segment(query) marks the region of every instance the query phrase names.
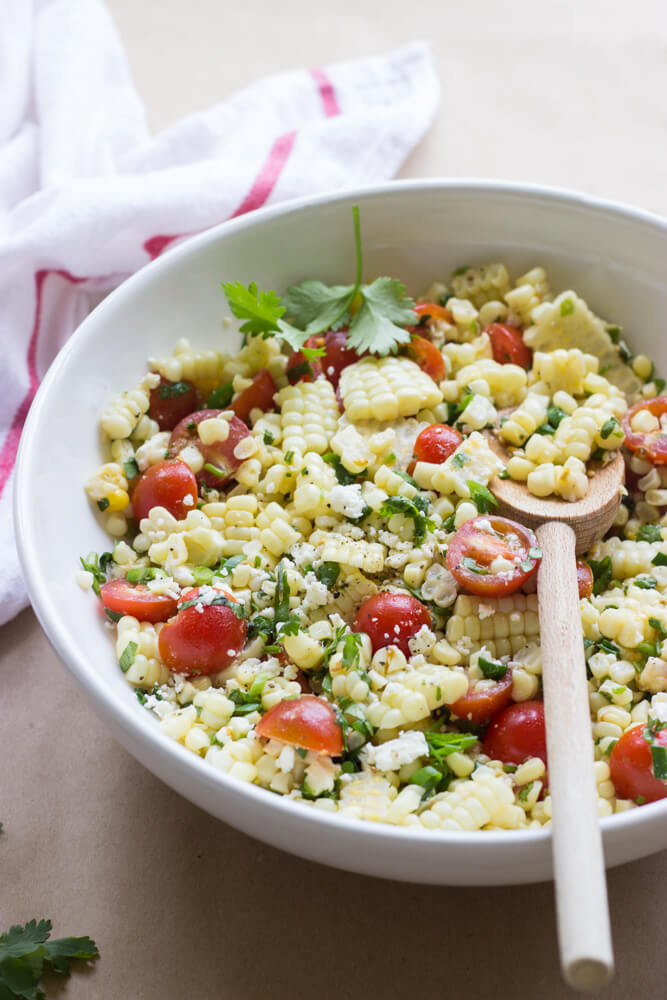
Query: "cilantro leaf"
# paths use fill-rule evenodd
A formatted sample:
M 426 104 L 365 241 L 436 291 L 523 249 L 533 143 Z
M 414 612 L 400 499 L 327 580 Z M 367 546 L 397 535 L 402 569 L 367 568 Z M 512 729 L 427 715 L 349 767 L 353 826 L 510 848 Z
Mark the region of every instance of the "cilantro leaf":
M 99 955 L 96 943 L 87 937 L 76 938 L 70 937 L 48 941 L 52 926 L 50 920 L 32 920 L 23 927 L 16 925 L 0 936 L 0 999 L 23 998 L 27 1000 L 43 1000 L 45 994 L 39 987 L 45 965 L 53 972 L 69 976 L 71 959 L 94 959 Z
M 414 542 L 419 545 L 424 539 L 428 531 L 432 531 L 435 526 L 434 521 L 427 516 L 428 504 L 424 497 L 418 494 L 412 499 L 402 496 L 388 497 L 382 504 L 378 512 L 381 516 L 389 518 L 395 514 L 400 514 L 413 520 L 414 524 Z
M 499 506 L 497 500 L 487 487 L 478 483 L 473 480 L 468 480 L 467 485 L 470 492 L 471 499 L 480 514 L 488 513 L 491 508 Z
M 643 524 L 636 533 L 636 540 L 640 541 L 642 540 L 647 541 L 652 543 L 662 541 L 662 530 L 660 525 L 654 524 Z
M 501 680 L 506 676 L 507 670 L 507 665 L 499 661 L 489 660 L 481 656 L 479 656 L 477 663 L 485 678 L 496 680 Z
M 245 333 L 257 334 L 274 333 L 278 330 L 278 322 L 285 312 L 285 308 L 281 304 L 280 297 L 273 291 L 264 292 L 259 290 L 255 282 L 251 282 L 247 288 L 240 282 L 223 282 L 222 287 L 234 316 L 245 321 L 240 330 Z
M 355 291 L 355 286 L 351 285 L 328 286 L 318 280 L 306 280 L 288 288 L 287 294 L 283 300 L 286 313 L 294 324 L 310 335 L 323 332 L 331 328 L 348 309 Z
M 593 594 L 597 595 L 608 589 L 611 581 L 612 573 L 612 564 L 610 556 L 605 556 L 602 560 L 598 561 L 589 559 L 588 564 L 593 574 L 594 579 Z
M 410 341 L 412 333 L 404 327 L 417 324 L 417 316 L 413 310 L 414 300 L 405 295 L 405 287 L 399 280 L 386 277 L 379 277 L 370 285 L 361 287 L 362 304 L 360 309 L 356 312 L 350 325 L 347 344 L 360 354 L 366 351 L 383 356 L 391 352 L 397 344 L 404 344 Z

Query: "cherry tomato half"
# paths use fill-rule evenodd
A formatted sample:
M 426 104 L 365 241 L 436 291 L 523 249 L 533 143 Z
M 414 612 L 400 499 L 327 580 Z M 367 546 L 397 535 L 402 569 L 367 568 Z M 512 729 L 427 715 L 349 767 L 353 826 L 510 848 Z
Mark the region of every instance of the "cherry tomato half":
M 153 623 L 165 621 L 177 612 L 177 600 L 164 594 L 154 594 L 143 584 L 134 585 L 123 579 L 119 578 L 108 581 L 100 586 L 100 596 L 104 607 L 116 614 L 131 616 L 139 620 Z
M 414 452 L 418 461 L 436 464 L 440 464 L 452 455 L 463 439 L 462 435 L 455 429 L 445 424 L 433 424 L 421 431 L 416 440 L 414 448 Z
M 334 710 L 328 702 L 312 695 L 305 695 L 292 699 L 282 700 L 272 707 L 262 718 L 255 728 L 259 736 L 268 739 L 274 739 L 284 743 L 330 757 L 340 756 L 343 751 L 343 735 Z
M 547 764 L 546 736 L 543 701 L 524 701 L 509 705 L 494 716 L 484 737 L 482 749 L 491 759 L 509 763 L 520 764 L 531 757 L 538 757 Z
M 188 466 L 180 459 L 169 459 L 157 463 L 146 470 L 139 478 L 132 496 L 134 514 L 137 521 L 147 516 L 152 508 L 156 506 L 163 507 L 178 520 L 184 519 L 189 511 L 195 509 L 198 499 L 198 494 L 196 478 Z
M 505 324 L 494 323 L 485 327 L 484 331 L 490 337 L 493 359 L 500 364 L 512 363 L 524 368 L 530 368 L 532 363 L 532 350 L 524 343 L 521 329 Z
M 273 397 L 278 390 L 272 375 L 266 369 L 256 375 L 251 384 L 245 389 L 231 402 L 230 407 L 234 412 L 236 416 L 247 424 L 249 420 L 250 411 L 254 408 L 258 408 L 265 412 L 277 409 Z
M 172 382 L 162 378 L 159 385 L 150 392 L 149 416 L 158 423 L 161 431 L 172 430 L 180 420 L 195 410 L 199 402 L 198 395 L 194 385 L 186 381 Z
M 446 376 L 446 368 L 443 356 L 439 349 L 432 342 L 417 334 L 413 334 L 410 343 L 407 347 L 407 355 L 414 360 L 424 372 L 437 382 L 442 381 Z
M 287 374 L 290 381 L 294 382 L 300 379 L 310 381 L 322 374 L 337 388 L 341 371 L 351 364 L 366 356 L 368 352 L 358 354 L 355 349 L 347 347 L 347 329 L 335 330 L 330 330 L 323 334 L 313 335 L 306 340 L 303 347 L 310 348 L 323 348 L 325 353 L 320 357 L 308 362 L 301 351 L 294 352 L 289 359 L 287 366 Z
M 352 627 L 354 632 L 363 632 L 369 635 L 374 652 L 387 646 L 396 645 L 406 657 L 410 657 L 409 640 L 425 625 L 430 628 L 432 618 L 427 608 L 418 600 L 409 594 L 384 591 L 371 597 L 361 604 Z
M 449 323 L 453 323 L 453 318 L 451 312 L 444 306 L 437 303 L 427 302 L 418 302 L 413 307 L 413 311 L 421 318 L 431 318 Z
M 453 714 L 459 718 L 477 724 L 484 724 L 505 706 L 510 701 L 512 685 L 511 671 L 509 669 L 507 674 L 492 687 L 477 689 L 472 685 L 465 695 L 449 706 Z
M 247 621 L 237 618 L 228 603 L 215 604 L 202 601 L 180 609 L 174 619 L 166 623 L 160 632 L 158 642 L 160 656 L 169 669 L 186 675 L 215 673 L 225 668 L 236 658 L 244 645 L 247 632 Z M 182 594 L 181 602 L 198 601 L 199 587 Z M 231 603 L 236 603 L 230 595 L 221 589 L 220 596 Z
M 638 456 L 656 465 L 662 466 L 667 465 L 667 432 L 661 418 L 667 416 L 667 395 L 647 400 L 642 400 L 629 409 L 622 419 L 622 425 L 625 436 L 625 444 L 627 448 Z M 639 433 L 632 430 L 632 420 L 642 410 L 648 410 L 659 422 L 660 428 L 647 433 Z
M 250 433 L 246 424 L 235 415 L 230 422 L 228 436 L 225 441 L 204 445 L 198 437 L 197 427 L 203 420 L 219 416 L 222 411 L 215 409 L 205 409 L 188 414 L 174 429 L 169 442 L 169 454 L 173 457 L 177 457 L 184 447 L 194 445 L 203 456 L 205 462 L 210 468 L 204 467 L 197 475 L 197 481 L 213 488 L 218 488 L 229 480 L 241 463 L 241 459 L 236 458 L 234 451 L 237 444 Z
M 576 566 L 577 579 L 579 598 L 584 599 L 590 597 L 593 591 L 594 579 L 593 573 L 589 565 L 583 561 L 577 560 Z
M 654 775 L 650 745 L 644 734 L 644 726 L 638 726 L 625 731 L 614 746 L 609 761 L 611 776 L 618 797 L 635 801 L 640 798 L 650 803 L 667 797 L 667 783 Z M 667 730 L 662 730 L 657 732 L 653 738 L 660 746 L 667 748 Z
M 516 592 L 537 569 L 542 555 L 536 537 L 530 529 L 508 519 L 488 514 L 468 520 L 457 530 L 449 544 L 446 555 L 447 568 L 466 591 L 481 596 L 502 596 Z M 490 568 L 499 557 L 511 563 L 511 568 L 494 571 Z
M 288 360 L 286 371 L 289 382 L 293 384 L 299 381 L 311 382 L 323 373 L 322 357 L 316 357 L 309 361 L 301 350 L 292 353 Z M 304 348 L 311 349 L 324 348 L 324 335 L 311 335 L 304 343 Z

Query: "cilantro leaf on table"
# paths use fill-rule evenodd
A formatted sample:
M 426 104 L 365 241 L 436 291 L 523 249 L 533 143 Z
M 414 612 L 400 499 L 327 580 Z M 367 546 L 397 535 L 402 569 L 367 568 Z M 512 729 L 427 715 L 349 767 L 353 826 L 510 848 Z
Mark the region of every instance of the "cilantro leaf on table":
M 51 920 L 31 920 L 23 927 L 16 925 L 0 936 L 0 999 L 7 1000 L 18 998 L 25 1000 L 43 1000 L 45 995 L 39 987 L 41 978 L 45 971 L 51 971 L 67 977 L 70 972 L 70 963 L 72 959 L 90 960 L 98 957 L 99 953 L 95 942 L 88 937 L 71 937 L 48 940 L 52 927 Z
M 414 300 L 405 296 L 405 286 L 398 279 L 379 277 L 370 285 L 361 287 L 362 305 L 355 315 L 349 327 L 347 345 L 361 354 L 365 351 L 381 355 L 387 355 L 399 344 L 409 343 L 412 333 L 404 327 L 415 323 L 416 315 L 413 310 Z

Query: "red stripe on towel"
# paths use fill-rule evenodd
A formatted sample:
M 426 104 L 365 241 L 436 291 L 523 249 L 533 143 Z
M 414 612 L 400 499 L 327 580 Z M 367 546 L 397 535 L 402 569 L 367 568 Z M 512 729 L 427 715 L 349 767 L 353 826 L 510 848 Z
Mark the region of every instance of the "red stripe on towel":
M 320 68 L 312 68 L 310 72 L 318 87 L 324 111 L 327 118 L 341 114 L 341 110 L 336 96 L 333 84 L 324 71 Z

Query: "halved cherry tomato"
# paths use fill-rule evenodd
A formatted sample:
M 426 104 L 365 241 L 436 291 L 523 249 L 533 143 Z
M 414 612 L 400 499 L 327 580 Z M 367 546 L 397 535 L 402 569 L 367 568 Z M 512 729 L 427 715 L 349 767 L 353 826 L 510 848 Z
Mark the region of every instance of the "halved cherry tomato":
M 432 618 L 427 608 L 418 600 L 409 594 L 385 591 L 375 595 L 364 601 L 358 610 L 353 626 L 353 631 L 365 633 L 369 635 L 374 652 L 387 646 L 396 645 L 406 657 L 410 657 L 409 640 L 425 625 L 430 628 Z
M 132 496 L 134 514 L 137 521 L 147 516 L 152 508 L 156 506 L 163 507 L 178 520 L 184 519 L 189 511 L 196 508 L 198 494 L 196 478 L 188 466 L 180 459 L 168 459 L 151 466 L 139 477 Z
M 165 621 L 176 613 L 177 605 L 176 599 L 163 594 L 154 594 L 143 584 L 132 585 L 124 579 L 119 578 L 108 581 L 100 586 L 100 595 L 104 607 L 116 614 L 131 616 L 139 620 L 153 623 Z
M 510 704 L 493 717 L 483 741 L 483 752 L 492 759 L 507 763 L 522 764 L 527 758 L 538 757 L 547 764 L 546 736 L 543 701 L 526 701 Z
M 327 332 L 324 339 L 325 355 L 321 360 L 324 374 L 334 387 L 337 387 L 342 370 L 366 356 L 368 352 L 358 354 L 355 349 L 347 347 L 347 339 L 348 333 L 346 329 Z
M 255 376 L 250 386 L 245 389 L 231 402 L 230 407 L 238 418 L 248 424 L 250 412 L 254 408 L 258 408 L 265 412 L 277 409 L 273 397 L 278 390 L 276 384 L 270 372 L 263 370 Z
M 300 349 L 292 353 L 287 362 L 286 372 L 289 382 L 293 384 L 299 381 L 311 382 L 323 373 L 322 357 L 316 357 L 309 361 Z M 312 349 L 324 348 L 324 334 L 309 336 L 302 347 Z
M 414 452 L 418 461 L 430 463 L 439 464 L 443 462 L 452 455 L 463 439 L 462 435 L 456 430 L 448 425 L 442 424 L 434 424 L 425 428 L 417 437 L 414 448 Z
M 593 591 L 594 579 L 593 573 L 589 565 L 583 561 L 577 560 L 576 566 L 577 579 L 579 598 L 584 599 L 590 597 Z
M 256 726 L 256 732 L 260 737 L 271 739 L 320 754 L 332 757 L 340 756 L 343 751 L 343 735 L 334 710 L 328 702 L 312 695 L 304 695 L 293 699 L 282 700 L 268 710 Z
M 220 590 L 219 598 L 229 602 L 219 604 L 202 601 L 190 606 L 181 608 L 174 619 L 166 623 L 160 632 L 158 642 L 160 656 L 169 669 L 186 675 L 215 673 L 225 668 L 236 658 L 244 645 L 247 632 L 247 621 L 236 617 L 228 603 L 238 603 L 227 592 Z M 196 601 L 200 593 L 199 587 L 182 594 L 181 603 Z
M 413 306 L 413 310 L 421 319 L 425 317 L 443 321 L 449 323 L 453 323 L 453 318 L 451 313 L 446 307 L 436 303 L 428 302 L 418 302 Z
M 638 726 L 625 731 L 613 747 L 609 762 L 611 777 L 618 797 L 635 801 L 639 798 L 647 802 L 653 802 L 667 797 L 667 783 L 654 775 L 651 748 L 644 734 L 644 726 Z M 667 730 L 662 729 L 653 736 L 654 741 L 662 747 L 667 748 Z
M 493 359 L 500 364 L 512 363 L 524 368 L 530 368 L 532 363 L 532 350 L 524 343 L 521 330 L 508 324 L 493 323 L 485 327 L 484 331 L 490 337 Z
M 219 488 L 232 476 L 242 461 L 233 454 L 237 444 L 250 433 L 246 424 L 235 415 L 230 422 L 228 436 L 225 441 L 204 445 L 198 437 L 197 427 L 203 420 L 219 416 L 222 411 L 215 409 L 206 409 L 191 413 L 174 428 L 169 442 L 169 455 L 176 458 L 185 446 L 192 445 L 199 450 L 209 468 L 204 467 L 197 475 L 197 481 L 213 488 Z
M 453 714 L 459 718 L 477 724 L 483 724 L 503 708 L 511 700 L 512 678 L 509 668 L 504 678 L 491 687 L 479 689 L 471 686 L 466 694 L 449 706 Z
M 197 391 L 193 385 L 186 381 L 173 382 L 162 378 L 159 385 L 150 392 L 149 416 L 158 423 L 161 431 L 172 430 L 180 420 L 195 410 L 199 402 Z
M 414 360 L 424 372 L 437 382 L 442 381 L 446 375 L 446 368 L 443 356 L 439 349 L 432 342 L 417 334 L 413 334 L 407 349 L 408 356 Z
M 625 444 L 630 451 L 655 465 L 663 466 L 667 464 L 667 418 L 663 424 L 662 418 L 667 416 L 667 395 L 647 400 L 642 400 L 629 409 L 622 419 L 622 425 L 625 436 Z M 639 412 L 647 409 L 660 422 L 660 428 L 647 433 L 639 433 L 632 430 L 632 420 Z
M 482 596 L 503 596 L 515 592 L 537 570 L 541 557 L 536 537 L 530 529 L 508 519 L 488 514 L 466 521 L 456 532 L 449 544 L 446 555 L 447 568 L 467 592 Z M 490 568 L 497 558 L 503 558 L 512 564 L 512 568 L 494 571 Z

